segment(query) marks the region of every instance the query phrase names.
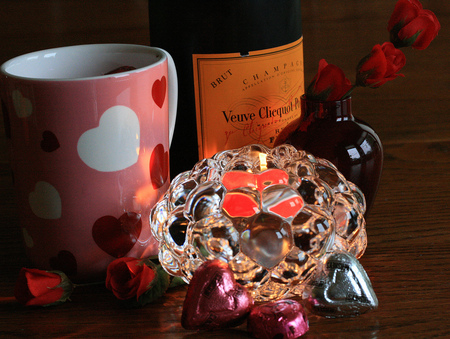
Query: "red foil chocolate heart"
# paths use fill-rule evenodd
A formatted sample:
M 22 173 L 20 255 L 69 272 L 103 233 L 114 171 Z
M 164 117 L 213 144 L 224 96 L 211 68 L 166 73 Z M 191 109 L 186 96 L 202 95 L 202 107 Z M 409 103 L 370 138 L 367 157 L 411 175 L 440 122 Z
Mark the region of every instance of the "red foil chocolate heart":
M 184 329 L 196 330 L 203 329 L 201 330 L 213 329 L 237 326 L 243 322 L 250 312 L 253 305 L 253 300 L 247 289 L 235 281 L 233 274 L 225 262 L 218 260 L 212 260 L 204 263 L 196 270 L 190 282 L 185 300 L 183 306 L 181 322 Z
M 247 324 L 248 330 L 255 338 L 264 339 L 281 338 L 286 339 L 297 338 L 303 335 L 309 330 L 309 326 L 305 311 L 299 303 L 293 300 L 288 300 L 284 299 L 271 302 L 253 308 L 249 316 Z

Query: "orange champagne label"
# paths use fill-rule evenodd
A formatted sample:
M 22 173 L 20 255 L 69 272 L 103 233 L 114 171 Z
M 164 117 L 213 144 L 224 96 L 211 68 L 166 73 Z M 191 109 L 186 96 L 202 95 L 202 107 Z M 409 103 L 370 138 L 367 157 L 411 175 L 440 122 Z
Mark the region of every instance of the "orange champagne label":
M 193 54 L 194 85 L 195 89 L 197 128 L 200 159 L 210 157 L 220 151 L 237 148 L 250 144 L 257 143 L 272 147 L 278 133 L 290 122 L 301 116 L 300 98 L 304 91 L 303 37 L 293 43 L 274 48 L 249 52 L 247 56 L 239 53 L 215 54 Z

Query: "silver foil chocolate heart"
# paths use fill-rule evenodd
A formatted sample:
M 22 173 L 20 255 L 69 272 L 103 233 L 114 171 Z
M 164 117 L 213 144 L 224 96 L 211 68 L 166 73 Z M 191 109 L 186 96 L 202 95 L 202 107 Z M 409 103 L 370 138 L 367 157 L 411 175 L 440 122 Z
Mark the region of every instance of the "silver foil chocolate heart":
M 314 275 L 305 288 L 303 294 L 306 308 L 310 310 L 314 314 L 326 317 L 335 317 L 356 316 L 378 307 L 378 300 L 372 286 L 369 278 L 363 267 L 353 255 L 345 252 L 338 252 L 327 255 L 325 258 L 317 267 Z

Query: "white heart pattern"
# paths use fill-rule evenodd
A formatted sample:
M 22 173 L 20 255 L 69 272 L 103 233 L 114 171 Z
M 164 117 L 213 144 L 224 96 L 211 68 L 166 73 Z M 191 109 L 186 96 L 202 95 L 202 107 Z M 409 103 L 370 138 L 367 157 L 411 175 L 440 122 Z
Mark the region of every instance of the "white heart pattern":
M 22 93 L 18 90 L 14 90 L 12 93 L 12 98 L 14 107 L 16 114 L 19 118 L 24 118 L 29 117 L 32 113 L 32 104 L 30 100 L 22 95 Z
M 59 193 L 55 187 L 49 183 L 44 181 L 38 181 L 35 186 L 35 190 L 29 194 L 29 203 L 32 210 L 34 214 L 40 218 L 45 219 L 59 219 L 61 216 L 62 207 L 61 206 L 61 199 Z
M 127 106 L 114 106 L 105 111 L 100 119 L 98 127 L 87 131 L 81 135 L 78 141 L 77 148 L 78 153 L 83 162 L 88 166 L 96 170 L 103 172 L 108 172 L 119 171 L 131 166 L 138 161 L 140 142 L 140 127 L 139 120 L 135 112 Z

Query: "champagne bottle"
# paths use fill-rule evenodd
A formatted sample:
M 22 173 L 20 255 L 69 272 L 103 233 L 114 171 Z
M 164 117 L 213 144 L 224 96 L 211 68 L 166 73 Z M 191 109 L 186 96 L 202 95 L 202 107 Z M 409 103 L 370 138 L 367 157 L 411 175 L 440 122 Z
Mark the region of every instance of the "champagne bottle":
M 300 0 L 149 0 L 150 44 L 167 50 L 174 59 L 178 74 L 179 94 L 177 120 L 170 152 L 171 178 L 183 171 L 188 170 L 200 159 L 210 157 L 219 151 L 236 148 L 253 143 L 260 143 L 271 147 L 277 135 L 286 125 L 300 116 L 300 98 L 304 91 L 303 62 L 303 45 Z

